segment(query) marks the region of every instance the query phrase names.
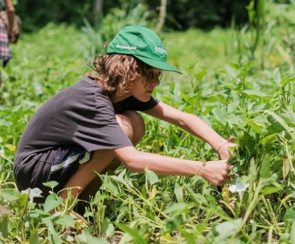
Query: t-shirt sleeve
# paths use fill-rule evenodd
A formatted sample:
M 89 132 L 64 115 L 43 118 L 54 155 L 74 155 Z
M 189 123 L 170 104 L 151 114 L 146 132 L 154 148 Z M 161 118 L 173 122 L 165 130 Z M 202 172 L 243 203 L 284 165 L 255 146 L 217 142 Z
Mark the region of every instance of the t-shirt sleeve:
M 104 149 L 113 149 L 120 148 L 133 145 L 132 144 L 128 137 L 121 128 L 116 119 L 114 109 L 112 105 L 110 100 L 105 96 L 102 93 L 96 94 L 95 100 L 93 106 L 93 111 L 91 111 L 91 116 L 85 116 L 81 118 L 85 121 L 80 121 L 77 127 L 73 136 L 73 141 L 89 151 Z
M 157 100 L 153 97 L 151 96 L 150 100 L 147 102 L 142 102 L 134 98 L 134 102 L 133 107 L 134 105 L 134 110 L 143 111 L 147 110 L 152 108 L 158 104 L 158 100 Z
M 114 104 L 114 108 L 116 113 L 123 113 L 128 110 L 139 111 L 144 111 L 152 108 L 158 104 L 158 100 L 153 97 L 151 97 L 149 101 L 145 102 L 140 101 L 134 97 L 132 96 L 118 103 Z

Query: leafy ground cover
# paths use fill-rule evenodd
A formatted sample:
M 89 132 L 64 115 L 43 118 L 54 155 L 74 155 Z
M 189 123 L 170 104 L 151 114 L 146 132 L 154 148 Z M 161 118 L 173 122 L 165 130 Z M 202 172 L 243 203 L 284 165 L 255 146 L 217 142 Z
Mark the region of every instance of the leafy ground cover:
M 84 216 L 86 222 L 72 212 L 76 199 L 62 201 L 54 194 L 50 195 L 41 207 L 32 203 L 29 195 L 16 190 L 12 173 L 13 158 L 19 138 L 29 118 L 42 103 L 62 89 L 76 82 L 88 70 L 87 63 L 93 53 L 88 48 L 94 42 L 81 31 L 68 26 L 49 25 L 38 32 L 25 35 L 13 49 L 15 56 L 3 74 L 5 82 L 0 94 L 0 242 L 5 243 L 150 243 L 295 243 L 295 174 L 294 163 L 295 141 L 295 86 L 294 59 L 295 55 L 294 16 L 294 6 L 275 5 L 255 51 L 250 53 L 253 41 L 254 30 L 249 29 L 241 31 L 216 29 L 206 32 L 195 30 L 179 33 L 161 33 L 170 55 L 170 62 L 178 66 L 183 72 L 183 76 L 165 74 L 155 96 L 169 104 L 200 116 L 211 124 L 218 132 L 227 137 L 232 136 L 239 147 L 233 153 L 232 163 L 234 168 L 231 180 L 222 188 L 212 186 L 199 177 L 159 177 L 149 170 L 142 174 L 130 173 L 122 166 L 115 173 L 100 177 L 103 184 Z M 146 135 L 140 145 L 140 149 L 171 156 L 204 160 L 214 159 L 218 157 L 208 145 L 165 123 L 146 117 Z M 55 182 L 49 182 L 47 187 L 53 187 Z M 50 214 L 51 209 L 56 209 L 55 214 Z

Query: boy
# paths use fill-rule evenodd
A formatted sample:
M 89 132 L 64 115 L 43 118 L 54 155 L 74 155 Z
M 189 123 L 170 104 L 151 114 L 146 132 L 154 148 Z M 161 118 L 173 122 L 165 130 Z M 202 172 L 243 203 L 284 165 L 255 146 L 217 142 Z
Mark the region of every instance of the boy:
M 15 9 L 12 0 L 0 0 L 0 59 L 2 63 L 1 66 L 5 67 L 11 58 L 11 52 L 9 48 L 9 42 L 14 43 L 16 42 L 16 37 L 14 33 L 14 28 L 13 30 L 15 19 Z M 0 73 L 0 88 L 2 83 L 1 72 Z
M 118 160 L 131 170 L 142 173 L 146 167 L 161 175 L 199 175 L 215 185 L 222 185 L 228 179 L 231 167 L 227 162 L 229 155 L 228 147 L 235 146 L 223 138 L 199 118 L 194 115 L 182 112 L 154 99 L 151 94 L 158 84 L 162 71 L 178 72 L 174 67 L 166 63 L 167 55 L 160 38 L 150 29 L 139 26 L 127 26 L 118 32 L 107 48 L 107 53 L 100 57 L 94 58 L 93 65 L 97 75 L 84 77 L 79 83 L 59 93 L 42 106 L 31 119 L 19 143 L 14 168 L 15 177 L 17 185 L 20 190 L 37 187 L 44 191 L 44 197 L 49 191 L 41 184 L 47 181 L 55 180 L 60 183 L 54 190 L 64 197 L 69 193 L 76 197 L 87 197 L 95 192 L 99 187 L 98 178 L 94 172 L 102 173 L 118 165 Z M 142 117 L 135 111 L 140 111 L 178 126 L 209 143 L 219 155 L 221 160 L 210 161 L 205 164 L 199 161 L 173 158 L 139 151 L 134 147 L 144 135 L 144 123 Z

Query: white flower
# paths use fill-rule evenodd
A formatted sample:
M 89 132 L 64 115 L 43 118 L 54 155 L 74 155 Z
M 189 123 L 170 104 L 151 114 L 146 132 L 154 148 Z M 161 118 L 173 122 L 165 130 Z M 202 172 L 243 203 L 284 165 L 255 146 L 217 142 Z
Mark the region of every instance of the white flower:
M 40 189 L 36 187 L 37 188 L 30 189 L 32 188 L 28 188 L 25 190 L 21 191 L 21 193 L 25 193 L 25 194 L 29 195 L 30 202 L 33 203 L 33 199 L 36 197 L 42 197 L 41 192 L 42 194 L 42 190 L 40 190 Z
M 248 185 L 249 184 L 240 183 L 242 182 L 238 182 L 235 184 L 231 185 L 228 187 L 229 191 L 233 193 L 236 192 L 243 192 L 247 189 Z

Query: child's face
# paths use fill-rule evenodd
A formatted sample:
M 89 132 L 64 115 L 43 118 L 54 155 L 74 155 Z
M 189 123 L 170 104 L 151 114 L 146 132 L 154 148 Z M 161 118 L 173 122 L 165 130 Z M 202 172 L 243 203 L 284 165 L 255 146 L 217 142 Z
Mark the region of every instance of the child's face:
M 159 85 L 159 80 L 161 73 L 161 71 L 157 69 L 151 69 L 149 77 L 151 78 L 149 79 L 143 78 L 143 77 L 135 81 L 131 89 L 131 95 L 135 97 L 137 99 L 143 102 L 145 102 L 149 101 L 152 93 L 155 88 L 155 87 Z

